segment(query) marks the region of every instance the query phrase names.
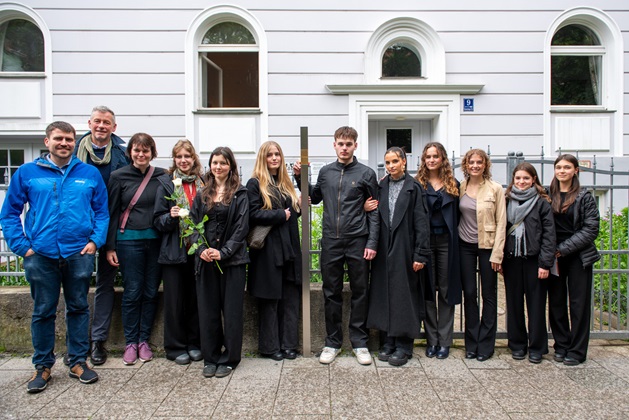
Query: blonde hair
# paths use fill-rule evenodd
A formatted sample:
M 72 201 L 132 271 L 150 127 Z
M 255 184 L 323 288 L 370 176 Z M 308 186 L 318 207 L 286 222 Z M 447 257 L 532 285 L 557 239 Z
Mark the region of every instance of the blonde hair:
M 424 189 L 426 189 L 429 181 L 429 172 L 425 164 L 427 152 L 429 148 L 434 147 L 437 151 L 442 160 L 441 166 L 439 169 L 439 179 L 444 185 L 446 192 L 454 197 L 458 197 L 459 191 L 447 153 L 443 145 L 438 142 L 430 142 L 424 147 L 421 159 L 421 165 L 415 178 L 421 184 Z
M 293 209 L 298 212 L 300 211 L 300 204 L 295 189 L 287 171 L 283 152 L 279 144 L 273 141 L 267 141 L 261 145 L 256 160 L 252 176 L 258 180 L 260 188 L 260 193 L 263 203 L 263 209 L 272 209 L 272 197 L 274 196 L 271 191 L 272 186 L 276 188 L 282 195 L 291 199 Z M 268 169 L 267 160 L 267 156 L 270 152 L 272 147 L 276 147 L 280 154 L 281 161 L 278 169 L 277 182 L 273 178 Z

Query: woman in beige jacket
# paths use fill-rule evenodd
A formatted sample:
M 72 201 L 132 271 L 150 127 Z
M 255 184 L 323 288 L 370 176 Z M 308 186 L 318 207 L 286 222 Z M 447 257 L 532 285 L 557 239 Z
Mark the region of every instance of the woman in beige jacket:
M 491 180 L 489 156 L 481 149 L 473 149 L 466 152 L 461 165 L 465 179 L 460 186 L 460 209 L 459 238 L 462 286 L 464 298 L 466 358 L 484 361 L 490 358 L 494 352 L 497 322 L 497 274 L 501 269 L 506 230 L 506 211 L 505 196 L 501 185 Z M 482 316 L 479 312 L 478 287 L 476 273 L 477 265 L 479 269 L 482 304 Z

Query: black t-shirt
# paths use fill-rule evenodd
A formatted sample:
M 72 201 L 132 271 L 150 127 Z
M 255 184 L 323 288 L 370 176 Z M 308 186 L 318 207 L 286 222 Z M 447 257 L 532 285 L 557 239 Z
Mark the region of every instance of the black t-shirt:
M 569 207 L 565 213 L 555 213 L 554 215 L 557 244 L 559 244 L 569 238 L 575 233 L 574 220 L 575 203 L 573 202 Z M 562 207 L 566 197 L 566 193 L 561 191 L 561 200 L 560 202 Z

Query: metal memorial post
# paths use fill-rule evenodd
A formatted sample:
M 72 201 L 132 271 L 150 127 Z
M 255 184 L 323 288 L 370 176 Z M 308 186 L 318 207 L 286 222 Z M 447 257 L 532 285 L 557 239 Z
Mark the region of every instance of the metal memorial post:
M 302 193 L 301 198 L 301 204 L 302 214 L 301 218 L 302 226 L 302 243 L 301 247 L 302 251 L 302 331 L 303 353 L 304 357 L 309 357 L 311 353 L 310 285 L 310 244 L 311 240 L 310 235 L 309 187 L 309 175 L 308 136 L 308 127 L 300 127 L 301 151 L 301 183 L 300 188 Z

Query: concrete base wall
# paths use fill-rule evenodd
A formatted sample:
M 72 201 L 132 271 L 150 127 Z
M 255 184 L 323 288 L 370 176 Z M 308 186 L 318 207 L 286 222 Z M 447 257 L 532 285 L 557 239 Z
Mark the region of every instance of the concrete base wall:
M 32 353 L 30 325 L 33 305 L 29 287 L 0 287 L 0 351 L 16 353 Z M 324 344 L 325 334 L 325 324 L 323 306 L 323 297 L 320 283 L 311 283 L 311 348 L 314 353 L 318 353 Z M 258 318 L 256 300 L 245 293 L 243 353 L 248 354 L 253 354 L 257 352 L 258 344 Z M 122 289 L 117 289 L 110 334 L 106 347 L 110 350 L 123 352 L 125 343 L 121 318 L 121 307 Z M 58 355 L 65 351 L 65 336 L 66 330 L 64 313 L 65 309 L 62 293 L 57 311 L 56 332 L 56 351 Z M 163 351 L 163 322 L 162 291 L 160 290 L 158 311 L 150 342 L 158 353 Z M 351 349 L 347 333 L 351 292 L 346 284 L 343 293 L 344 297 L 343 316 L 345 337 L 343 348 Z M 372 331 L 369 343 L 369 348 L 375 351 L 378 347 L 378 341 L 377 332 Z M 88 299 L 92 310 L 93 304 L 94 290 L 91 289 Z M 302 337 L 300 320 L 300 342 Z

